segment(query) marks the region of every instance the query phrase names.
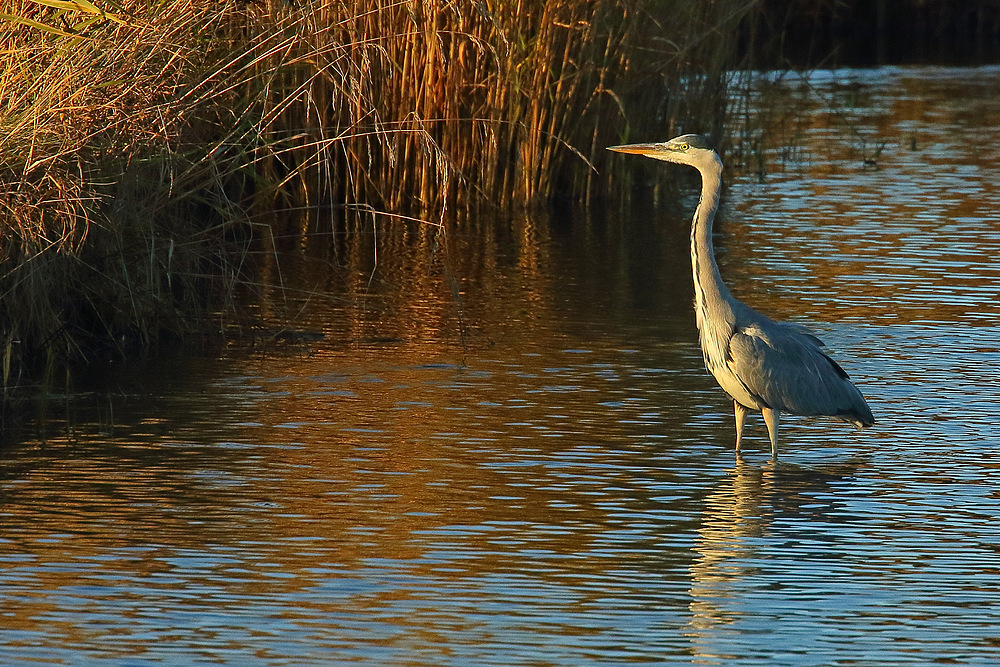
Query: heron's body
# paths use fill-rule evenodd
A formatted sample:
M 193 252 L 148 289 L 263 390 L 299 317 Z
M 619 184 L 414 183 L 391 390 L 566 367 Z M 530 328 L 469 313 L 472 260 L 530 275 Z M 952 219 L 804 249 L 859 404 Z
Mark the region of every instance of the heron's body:
M 685 135 L 667 142 L 609 147 L 614 151 L 637 154 L 696 167 L 702 176 L 702 192 L 691 228 L 691 256 L 694 285 L 696 318 L 706 367 L 733 400 L 736 419 L 736 452 L 740 451 L 743 422 L 748 411 L 761 411 L 768 429 L 773 457 L 777 459 L 777 430 L 780 413 L 813 416 L 829 416 L 853 423 L 860 428 L 874 424 L 874 418 L 864 398 L 840 366 L 823 352 L 821 341 L 803 326 L 776 322 L 734 298 L 722 280 L 715 260 L 712 239 L 712 226 L 721 190 L 722 161 L 706 140 L 698 135 Z

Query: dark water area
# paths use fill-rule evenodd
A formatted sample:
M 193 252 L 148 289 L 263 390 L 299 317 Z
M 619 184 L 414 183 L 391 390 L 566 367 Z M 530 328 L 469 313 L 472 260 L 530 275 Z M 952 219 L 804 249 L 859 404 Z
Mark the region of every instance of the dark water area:
M 1000 69 L 843 71 L 760 83 L 759 112 L 800 121 L 775 124 L 757 174 L 731 170 L 716 242 L 720 266 L 735 295 L 777 318 L 805 323 L 818 332 L 869 399 L 878 424 L 861 433 L 830 421 L 784 418 L 780 464 L 772 464 L 760 417 L 750 418 L 743 461 L 735 460 L 732 405 L 703 368 L 691 304 L 688 223 L 698 192 L 684 188 L 676 202 L 664 190 L 611 211 L 530 214 L 506 220 L 464 221 L 443 235 L 429 225 L 357 226 L 354 235 L 331 237 L 317 219 L 269 251 L 281 262 L 262 261 L 261 283 L 256 313 L 275 327 L 322 333 L 251 345 L 241 338 L 217 355 L 159 358 L 94 377 L 86 393 L 54 397 L 40 425 L 0 453 L 0 664 L 152 664 L 579 665 L 643 664 L 774 665 L 997 664 L 1000 660 L 1000 493 L 998 489 L 1000 198 Z M 683 168 L 663 165 L 664 182 Z
M 761 67 L 771 69 L 795 69 L 920 65 L 978 66 L 1000 62 L 1000 6 L 990 2 L 957 3 L 946 0 L 838 0 L 831 2 L 788 3 L 775 0 L 764 0 L 757 4 L 751 18 L 743 21 L 739 50 Z

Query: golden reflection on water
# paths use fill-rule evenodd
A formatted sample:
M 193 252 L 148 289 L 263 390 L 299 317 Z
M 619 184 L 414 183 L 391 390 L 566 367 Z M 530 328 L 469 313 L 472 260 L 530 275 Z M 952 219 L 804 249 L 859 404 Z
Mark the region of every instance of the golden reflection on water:
M 295 625 L 361 613 L 416 636 L 437 637 L 439 615 L 400 615 L 391 609 L 402 600 L 419 606 L 426 581 L 455 585 L 522 572 L 526 552 L 550 565 L 554 584 L 595 578 L 618 566 L 611 557 L 582 565 L 622 500 L 609 486 L 643 495 L 631 477 L 656 449 L 633 450 L 636 437 L 662 437 L 697 411 L 698 392 L 676 391 L 685 379 L 660 370 L 699 363 L 697 350 L 680 341 L 634 340 L 629 325 L 612 336 L 603 324 L 631 311 L 650 285 L 631 267 L 634 241 L 624 223 L 588 223 L 559 240 L 570 250 L 554 256 L 550 220 L 536 214 L 442 230 L 420 225 L 390 225 L 333 239 L 308 220 L 260 251 L 258 310 L 270 327 L 323 334 L 266 343 L 259 355 L 238 337 L 227 360 L 152 367 L 144 373 L 146 385 L 133 386 L 127 370 L 102 390 L 90 416 L 80 410 L 75 443 L 50 431 L 41 450 L 21 449 L 18 467 L 5 470 L 17 483 L 7 490 L 5 519 L 18 536 L 0 546 L 0 554 L 23 567 L 16 598 L 5 606 L 10 627 L 27 636 L 119 655 L 141 655 L 173 639 L 217 656 L 220 633 L 137 636 L 119 646 L 102 646 L 102 624 L 86 630 L 63 607 L 125 595 L 126 616 L 144 615 L 132 605 L 148 606 L 150 617 L 169 623 L 173 610 L 223 613 L 242 599 L 270 600 L 263 611 Z M 331 579 L 380 568 L 409 582 L 356 594 L 319 594 Z M 646 229 L 640 237 L 656 241 L 644 250 L 688 273 L 685 245 Z M 684 312 L 657 327 L 694 339 Z M 582 613 L 601 596 L 597 589 L 568 604 Z M 472 608 L 486 601 L 481 591 L 456 598 Z M 651 399 L 665 395 L 673 413 Z M 636 384 L 650 390 L 646 396 L 633 395 Z M 566 626 L 566 634 L 597 632 Z M 86 432 L 90 421 L 104 433 Z M 674 298 L 662 289 L 657 302 Z

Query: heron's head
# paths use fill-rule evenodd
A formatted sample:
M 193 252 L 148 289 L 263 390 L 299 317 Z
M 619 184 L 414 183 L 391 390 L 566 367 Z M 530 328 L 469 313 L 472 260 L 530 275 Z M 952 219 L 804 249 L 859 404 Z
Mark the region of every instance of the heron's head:
M 664 161 L 689 165 L 701 169 L 714 165 L 721 167 L 721 162 L 711 143 L 706 137 L 696 134 L 686 134 L 665 142 L 611 146 L 607 149 L 617 152 L 642 155 Z

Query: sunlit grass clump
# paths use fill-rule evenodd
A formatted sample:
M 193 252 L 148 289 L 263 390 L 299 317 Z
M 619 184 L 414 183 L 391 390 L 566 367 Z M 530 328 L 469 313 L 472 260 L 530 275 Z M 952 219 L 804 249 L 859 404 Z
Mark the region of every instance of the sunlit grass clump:
M 755 4 L 749 0 L 714 2 L 606 0 L 585 3 L 538 0 L 360 2 L 173 0 L 154 3 L 132 0 L 9 0 L 0 16 L 0 349 L 4 386 L 16 385 L 25 369 L 54 367 L 68 359 L 93 359 L 206 327 L 227 310 L 233 287 L 246 278 L 244 261 L 255 237 L 268 234 L 265 213 L 277 209 L 350 205 L 444 220 L 444 211 L 486 202 L 502 207 L 561 196 L 579 198 L 604 188 L 604 146 L 630 138 L 670 137 L 681 129 L 720 130 L 724 116 L 726 75 L 740 19 Z

